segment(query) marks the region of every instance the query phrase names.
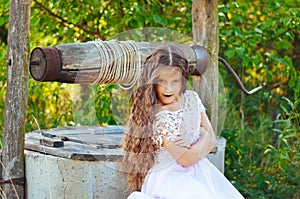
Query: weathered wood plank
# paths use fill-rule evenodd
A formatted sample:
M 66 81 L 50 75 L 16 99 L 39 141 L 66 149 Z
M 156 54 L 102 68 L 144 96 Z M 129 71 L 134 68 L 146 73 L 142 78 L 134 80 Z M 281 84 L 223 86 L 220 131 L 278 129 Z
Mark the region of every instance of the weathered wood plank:
M 35 151 L 41 152 L 42 153 L 65 158 L 78 160 L 93 161 L 99 160 L 104 161 L 120 161 L 123 154 L 123 149 L 119 148 L 123 138 L 123 133 L 98 133 L 94 134 L 96 127 L 78 127 L 79 129 L 74 128 L 67 128 L 37 131 L 32 132 L 25 135 L 25 149 Z M 47 139 L 49 142 L 60 139 L 64 143 L 64 147 L 54 147 L 50 144 L 46 145 L 41 145 L 40 140 L 43 139 Z M 49 138 L 49 135 L 53 135 L 53 138 Z M 48 136 L 46 137 L 41 133 L 44 133 Z
M 60 139 L 55 139 L 44 138 L 40 139 L 40 145 L 48 146 L 53 147 L 62 147 L 64 146 L 64 142 Z
M 25 145 L 25 149 L 40 152 L 40 153 L 55 156 L 71 159 L 85 161 L 118 161 L 122 160 L 123 150 L 119 148 L 112 149 L 102 148 L 97 148 L 97 146 L 93 145 L 87 145 L 74 142 L 65 141 L 64 143 L 64 147 L 57 148 L 53 147 L 46 146 L 40 145 L 38 140 L 28 139 L 26 139 Z
M 110 148 L 110 149 L 114 148 L 118 148 L 121 144 L 123 136 L 122 134 L 114 135 L 104 134 L 98 135 L 84 134 L 82 135 L 71 135 L 66 137 L 68 142 L 69 141 L 70 141 L 84 144 L 89 145 L 89 144 L 99 146 L 96 148 Z

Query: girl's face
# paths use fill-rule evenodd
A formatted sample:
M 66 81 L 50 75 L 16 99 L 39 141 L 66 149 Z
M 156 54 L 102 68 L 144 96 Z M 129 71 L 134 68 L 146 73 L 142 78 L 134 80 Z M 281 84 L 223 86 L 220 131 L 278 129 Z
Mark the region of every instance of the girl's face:
M 160 69 L 157 81 L 156 91 L 158 99 L 158 103 L 165 105 L 171 104 L 172 103 L 178 101 L 180 94 L 182 86 L 182 79 L 183 77 L 180 71 L 175 67 L 169 66 L 167 66 Z

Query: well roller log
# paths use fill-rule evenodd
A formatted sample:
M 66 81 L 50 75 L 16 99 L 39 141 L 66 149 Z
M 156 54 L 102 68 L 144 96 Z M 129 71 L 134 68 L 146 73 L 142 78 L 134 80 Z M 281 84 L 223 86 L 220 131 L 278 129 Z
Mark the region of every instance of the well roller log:
M 31 75 L 36 81 L 43 82 L 55 81 L 57 82 L 82 84 L 87 83 L 95 83 L 98 77 L 103 57 L 100 56 L 99 51 L 95 44 L 92 42 L 87 42 L 85 43 L 75 43 L 63 44 L 55 46 L 41 47 L 37 47 L 32 50 L 31 54 L 29 70 Z M 209 60 L 209 56 L 204 48 L 200 46 L 191 46 L 180 44 L 173 44 L 180 47 L 189 61 L 190 71 L 190 75 L 198 75 L 203 74 L 208 66 Z M 140 52 L 141 58 L 142 63 L 151 52 L 155 48 L 163 43 L 135 42 Z M 108 53 L 113 53 L 111 48 Z M 118 84 L 118 81 L 113 83 Z

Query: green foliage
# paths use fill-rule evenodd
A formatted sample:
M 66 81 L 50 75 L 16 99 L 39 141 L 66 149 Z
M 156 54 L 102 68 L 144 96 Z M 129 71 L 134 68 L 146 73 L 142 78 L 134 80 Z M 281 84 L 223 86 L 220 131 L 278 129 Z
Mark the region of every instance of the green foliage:
M 30 131 L 34 129 L 46 129 L 60 127 L 58 126 L 70 125 L 72 124 L 71 105 L 72 102 L 68 93 L 65 88 L 66 85 L 59 83 L 35 83 L 31 78 L 29 82 L 28 95 L 27 122 L 26 123 L 26 131 Z
M 98 85 L 96 89 L 95 104 L 96 104 L 95 109 L 100 111 L 95 112 L 100 125 L 104 125 L 109 124 L 115 125 L 117 124 L 115 120 L 114 115 L 112 112 L 112 107 L 111 103 L 112 93 L 113 89 L 117 87 L 116 85 L 110 85 L 106 86 L 102 85 Z
M 77 1 L 56 1 L 34 0 L 32 4 L 31 15 L 31 24 L 34 25 L 34 31 L 43 35 L 42 39 L 51 36 L 51 40 L 44 43 L 48 45 L 55 45 L 59 43 L 94 40 L 95 38 L 99 38 L 105 40 L 119 33 L 130 30 L 143 27 L 162 27 L 175 29 L 186 34 L 190 32 L 187 28 L 191 26 L 190 15 L 190 11 L 191 1 L 188 0 L 175 2 L 171 1 L 155 1 L 151 0 L 135 1 L 124 1 L 120 0 L 112 1 L 89 1 L 85 0 Z
M 220 36 L 220 56 L 226 58 L 229 64 L 234 68 L 245 83 L 246 87 L 252 88 L 263 84 L 263 90 L 253 96 L 245 96 L 237 91 L 237 87 L 228 73 L 221 67 L 220 69 L 229 98 L 227 103 L 228 110 L 222 135 L 227 139 L 226 156 L 226 176 L 235 182 L 235 186 L 248 198 L 294 198 L 299 197 L 299 128 L 299 69 L 292 64 L 300 61 L 296 58 L 298 53 L 295 42 L 300 32 L 299 10 L 296 1 L 230 1 L 226 4 L 221 5 L 219 10 Z
M 256 83 L 263 84 L 265 89 L 271 90 L 272 94 L 277 96 L 282 95 L 287 85 L 289 79 L 289 75 L 293 69 L 292 59 L 294 51 L 293 43 L 294 37 L 299 35 L 299 10 L 293 1 L 268 1 L 260 2 L 262 1 L 230 1 L 229 3 L 220 6 L 220 56 L 224 56 L 228 61 L 239 73 L 243 75 L 243 80 L 249 85 Z
M 263 90 L 253 96 L 245 96 L 239 89 L 227 71 L 220 65 L 220 74 L 224 81 L 224 89 L 226 93 L 227 108 L 226 113 L 220 113 L 220 117 L 225 117 L 225 124 L 221 135 L 227 139 L 225 174 L 247 198 L 294 198 L 299 197 L 299 131 L 300 75 L 299 61 L 300 21 L 299 1 L 288 0 L 244 1 L 219 1 L 219 22 L 220 44 L 219 55 L 227 60 L 245 83 L 247 88 L 252 88 L 262 84 Z M 157 27 L 153 33 L 150 29 L 145 29 L 133 38 L 138 41 L 159 41 L 169 39 L 183 43 L 188 42 L 192 27 L 191 12 L 192 0 L 175 1 L 165 0 L 155 1 L 151 0 L 131 1 L 90 1 L 85 0 L 75 1 L 33 0 L 31 10 L 31 50 L 37 46 L 53 46 L 58 44 L 89 41 L 98 38 L 105 40 L 113 38 L 126 39 L 121 33 L 145 27 Z M 118 95 L 118 88 L 114 85 L 71 85 L 60 83 L 44 83 L 36 82 L 30 79 L 29 86 L 26 131 L 31 131 L 40 128 L 54 128 L 67 125 L 97 125 L 120 124 L 128 112 L 128 98 L 123 98 Z M 0 136 L 2 136 L 4 124 L 4 110 L 6 87 L 6 70 L 7 38 L 9 7 L 9 1 L 0 0 Z M 167 33 L 167 37 L 156 37 Z M 124 106 L 114 106 L 115 102 Z M 176 34 L 185 35 L 177 38 Z
M 299 123 L 300 119 L 299 106 L 299 92 L 295 97 L 294 102 L 284 97 L 285 103 L 280 104 L 282 113 L 273 121 L 265 114 L 258 116 L 247 116 L 253 120 L 253 124 L 248 124 L 241 126 L 240 121 L 242 119 L 237 111 L 231 111 L 227 118 L 230 118 L 230 122 L 225 122 L 226 125 L 223 136 L 227 138 L 226 163 L 226 176 L 235 181 L 235 186 L 242 191 L 244 195 L 250 198 L 295 198 L 299 192 L 299 165 L 300 158 L 299 150 L 300 130 Z M 240 126 L 240 128 L 231 128 Z

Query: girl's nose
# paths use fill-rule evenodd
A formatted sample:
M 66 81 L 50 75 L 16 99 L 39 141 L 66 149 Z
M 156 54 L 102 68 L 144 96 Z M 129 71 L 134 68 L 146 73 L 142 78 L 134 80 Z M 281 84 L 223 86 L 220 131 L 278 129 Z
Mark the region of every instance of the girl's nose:
M 171 92 L 173 92 L 173 89 L 169 86 L 167 86 L 165 87 L 166 91 Z

